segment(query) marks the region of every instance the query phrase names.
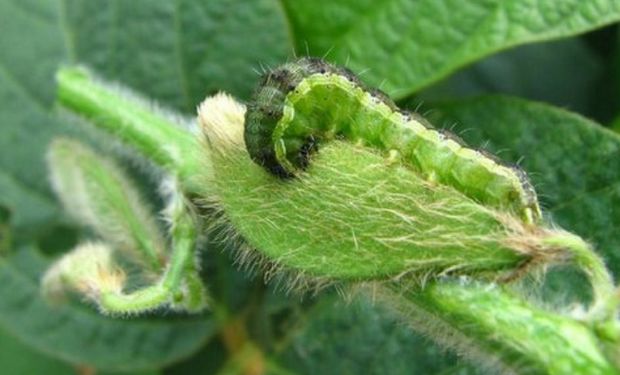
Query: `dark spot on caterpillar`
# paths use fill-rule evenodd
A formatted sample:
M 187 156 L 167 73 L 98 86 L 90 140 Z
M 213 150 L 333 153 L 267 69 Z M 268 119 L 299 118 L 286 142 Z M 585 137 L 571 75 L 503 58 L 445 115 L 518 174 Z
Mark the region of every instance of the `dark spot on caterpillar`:
M 318 143 L 314 136 L 310 135 L 306 140 L 306 141 L 301 147 L 299 151 L 299 155 L 298 156 L 300 161 L 300 165 L 302 169 L 306 169 L 309 164 L 309 159 L 311 154 L 318 151 Z
M 295 88 L 296 84 L 295 80 L 296 80 L 295 74 L 289 68 L 283 67 L 284 68 L 279 68 L 267 74 L 266 78 L 263 81 L 261 86 L 266 87 L 271 87 L 276 89 L 282 92 L 286 92 L 291 91 Z
M 423 126 L 428 129 L 435 129 L 435 127 L 426 119 L 417 113 L 397 108 L 396 111 L 398 111 L 404 118 L 405 122 L 408 122 L 413 120 L 417 122 Z
M 371 89 L 369 91 L 372 96 L 377 98 L 384 102 L 391 102 L 392 100 L 382 91 L 378 89 Z
M 372 96 L 389 107 L 391 111 L 397 111 L 399 110 L 397 106 L 396 105 L 386 93 L 378 89 L 370 89 L 369 91 L 371 95 Z
M 349 82 L 351 82 L 365 90 L 367 89 L 365 86 L 359 79 L 351 70 L 345 67 L 337 67 L 336 69 L 336 73 L 340 75 L 345 77 Z
M 289 74 L 287 73 L 289 72 L 283 69 L 279 69 L 281 70 L 276 70 L 271 73 L 270 74 L 270 79 L 275 81 L 278 82 L 282 82 L 287 80 Z
M 265 166 L 268 170 L 271 173 L 280 178 L 285 179 L 289 179 L 295 177 L 295 175 L 287 171 L 280 165 L 268 165 L 270 166 Z
M 273 156 L 267 153 L 263 153 L 257 158 L 252 160 L 259 161 L 259 164 L 265 168 L 271 173 L 275 175 L 280 178 L 287 179 L 295 176 L 289 172 L 274 159 L 273 160 Z
M 260 109 L 263 114 L 268 117 L 272 118 L 281 117 L 281 110 L 276 110 L 275 108 L 271 107 L 264 107 Z
M 304 58 L 299 61 L 299 65 L 307 67 L 307 73 L 312 74 L 317 73 L 324 74 L 328 72 L 332 72 L 332 67 L 324 61 L 320 59 L 312 57 L 307 57 L 309 58 Z
M 411 113 L 405 110 L 399 109 L 398 111 L 401 115 L 402 116 L 404 121 L 407 122 L 411 121 L 412 119 Z

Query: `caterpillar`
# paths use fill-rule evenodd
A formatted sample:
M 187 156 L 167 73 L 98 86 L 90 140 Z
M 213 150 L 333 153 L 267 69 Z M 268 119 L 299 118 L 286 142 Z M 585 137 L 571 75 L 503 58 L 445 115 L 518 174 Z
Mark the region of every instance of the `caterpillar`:
M 263 75 L 259 85 L 254 93 L 245 116 L 244 140 L 251 159 L 278 177 L 292 178 L 308 166 L 311 155 L 318 150 L 320 144 L 331 139 L 340 138 L 400 155 L 404 162 L 422 174 L 430 181 L 451 186 L 472 199 L 483 204 L 510 210 L 516 213 L 526 222 L 533 223 L 541 217 L 536 193 L 525 172 L 517 166 L 508 165 L 489 153 L 468 147 L 462 139 L 448 131 L 436 129 L 427 120 L 416 114 L 399 109 L 387 95 L 379 90 L 368 88 L 348 69 L 330 64 L 318 58 L 307 57 L 283 65 Z

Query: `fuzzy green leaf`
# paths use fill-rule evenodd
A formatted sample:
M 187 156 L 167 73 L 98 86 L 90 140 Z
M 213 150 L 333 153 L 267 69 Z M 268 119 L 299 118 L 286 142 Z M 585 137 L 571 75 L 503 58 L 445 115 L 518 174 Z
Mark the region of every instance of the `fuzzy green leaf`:
M 368 71 L 364 78 L 374 86 L 384 83 L 383 88 L 395 97 L 402 98 L 445 77 L 459 68 L 490 54 L 521 44 L 565 37 L 584 32 L 620 20 L 620 3 L 614 0 L 571 0 L 549 1 L 525 0 L 477 0 L 473 1 L 447 0 L 393 0 L 383 1 L 365 0 L 333 1 L 329 0 L 309 1 L 286 0 L 284 4 L 291 19 L 297 51 L 301 54 L 308 52 L 312 55 L 327 55 L 330 60 L 348 65 L 354 71 Z
M 544 102 L 576 112 L 601 117 L 610 116 L 603 107 L 613 100 L 613 95 L 597 95 L 609 92 L 611 88 L 604 78 L 606 61 L 592 50 L 583 38 L 571 38 L 557 41 L 525 45 L 499 53 L 484 59 L 454 74 L 444 81 L 438 83 L 421 92 L 413 98 L 416 103 L 470 97 L 478 95 L 501 93 Z M 594 94 L 597 100 L 592 100 Z

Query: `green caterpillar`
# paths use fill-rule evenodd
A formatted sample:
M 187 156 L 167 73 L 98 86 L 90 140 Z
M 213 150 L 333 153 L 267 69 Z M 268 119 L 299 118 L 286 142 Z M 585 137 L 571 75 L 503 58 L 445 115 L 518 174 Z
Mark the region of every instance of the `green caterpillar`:
M 349 69 L 331 65 L 318 58 L 303 58 L 286 64 L 264 75 L 246 113 L 244 138 L 249 154 L 254 161 L 276 175 L 285 178 L 292 177 L 307 167 L 312 153 L 317 151 L 320 143 L 335 138 L 345 138 L 353 142 L 388 151 L 396 151 L 404 162 L 424 175 L 430 180 L 451 186 L 480 203 L 512 210 L 529 223 L 537 221 L 541 215 L 536 194 L 524 171 L 515 166 L 509 166 L 490 154 L 467 147 L 461 139 L 450 132 L 433 128 L 426 120 L 417 115 L 399 109 L 387 95 L 376 89 L 368 90 Z

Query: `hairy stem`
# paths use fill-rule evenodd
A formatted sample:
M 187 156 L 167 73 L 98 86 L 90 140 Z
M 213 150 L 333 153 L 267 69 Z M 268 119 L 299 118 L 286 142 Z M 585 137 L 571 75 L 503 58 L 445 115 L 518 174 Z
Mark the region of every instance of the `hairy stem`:
M 197 138 L 163 113 L 136 96 L 95 79 L 90 73 L 80 68 L 63 68 L 57 72 L 58 100 L 62 106 L 93 122 L 96 126 L 131 146 L 158 165 L 178 175 L 183 181 L 186 189 L 199 189 L 200 184 L 193 178 L 198 170 L 203 174 L 209 171 L 208 160 L 201 157 L 201 151 Z
M 206 292 L 202 283 L 199 278 L 195 263 L 196 257 L 195 253 L 196 247 L 196 228 L 193 217 L 180 196 L 174 196 L 170 211 L 172 223 L 171 235 L 172 239 L 172 251 L 166 271 L 155 285 L 143 288 L 128 294 L 111 292 L 101 294 L 99 303 L 104 311 L 112 313 L 136 313 L 156 308 L 168 303 L 179 303 L 189 311 L 195 311 L 204 308 L 206 303 Z
M 207 301 L 206 291 L 203 284 L 200 280 L 197 263 L 198 259 L 196 252 L 197 225 L 195 216 L 181 194 L 177 194 L 172 197 L 173 200 L 168 210 L 172 220 L 172 226 L 171 231 L 173 252 L 169 264 L 168 268 L 161 282 L 163 287 L 170 291 L 173 298 L 178 298 L 181 303 L 189 310 L 200 310 L 206 305 Z
M 114 314 L 126 314 L 139 313 L 157 308 L 166 303 L 170 300 L 170 294 L 162 285 L 158 284 L 152 286 L 146 287 L 128 294 L 116 293 L 103 293 L 100 297 L 98 301 L 100 307 L 104 312 Z
M 400 284 L 393 284 L 383 289 L 390 305 L 394 306 L 414 327 L 447 346 L 479 360 L 483 363 L 504 373 L 599 374 L 613 374 L 618 373 L 600 351 L 596 336 L 584 323 L 533 306 L 504 288 L 476 282 L 460 282 L 452 280 L 438 280 L 421 289 L 415 287 L 407 288 Z

